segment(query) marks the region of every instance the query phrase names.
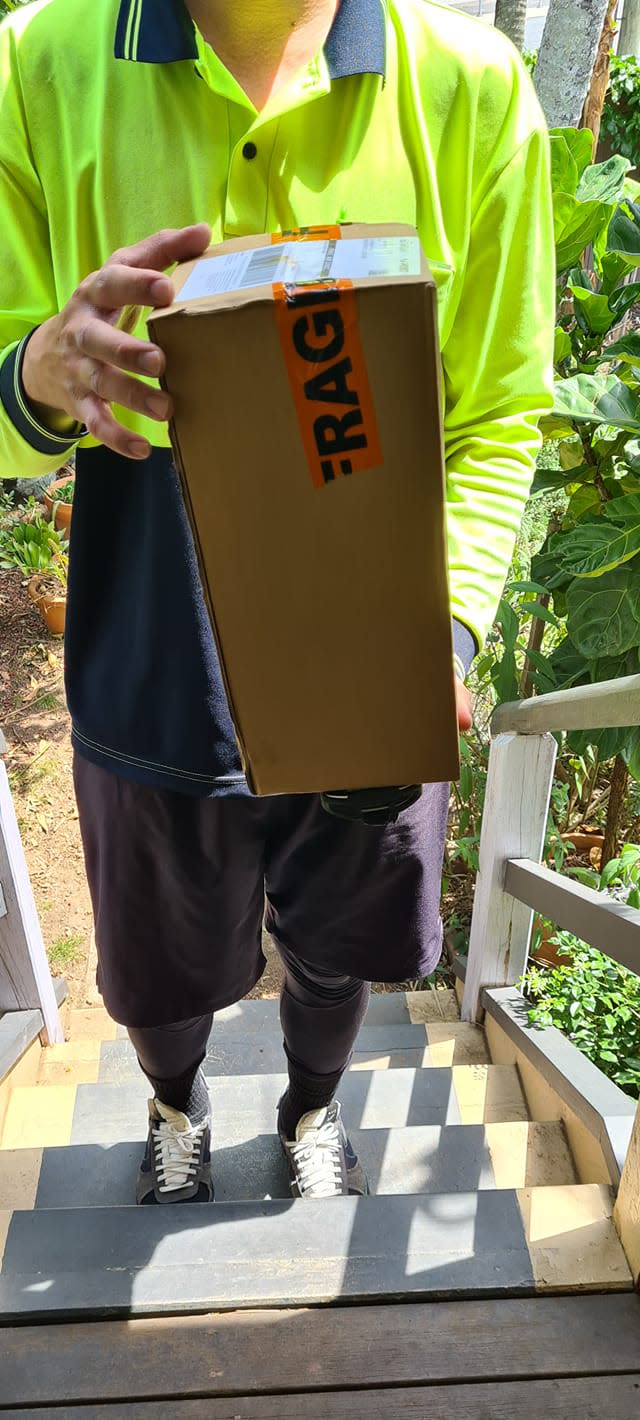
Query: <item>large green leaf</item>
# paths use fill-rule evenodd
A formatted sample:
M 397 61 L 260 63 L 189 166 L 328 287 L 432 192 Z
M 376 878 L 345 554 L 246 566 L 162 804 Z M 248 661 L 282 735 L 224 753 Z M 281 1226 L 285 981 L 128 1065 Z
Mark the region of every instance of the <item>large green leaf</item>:
M 591 165 L 593 149 L 593 137 L 589 130 L 581 128 L 564 127 L 562 128 L 550 128 L 549 133 L 552 139 L 559 137 L 568 148 L 577 167 L 579 176 Z
M 584 681 L 588 678 L 588 663 L 582 653 L 577 650 L 570 637 L 566 636 L 553 651 L 549 659 L 550 665 L 558 688 L 565 688 Z
M 558 549 L 559 562 L 564 569 L 581 578 L 600 577 L 609 570 L 629 561 L 640 551 L 640 506 L 636 506 L 635 515 L 629 518 L 624 526 L 620 527 L 606 517 L 607 509 L 603 509 L 604 516 L 595 521 L 583 522 L 564 534 Z M 640 504 L 640 500 L 629 498 L 629 502 Z M 620 498 L 621 503 L 628 501 Z
M 621 727 L 610 729 L 593 729 L 570 732 L 567 737 L 568 746 L 575 753 L 583 756 L 590 746 L 596 747 L 601 761 L 605 761 L 613 758 L 620 754 L 627 755 L 633 741 L 633 727 Z
M 586 330 L 590 333 L 597 334 L 605 334 L 617 319 L 611 309 L 606 295 L 598 294 L 580 287 L 571 287 L 576 317 L 582 316 Z
M 604 353 L 606 360 L 614 359 L 632 363 L 636 362 L 640 364 L 640 330 L 630 332 L 621 339 L 606 346 Z
M 554 391 L 554 405 L 552 417 L 556 418 L 561 426 L 564 421 L 608 423 L 632 433 L 640 432 L 640 398 L 615 375 L 579 375 L 556 381 Z
M 619 319 L 623 316 L 630 307 L 640 300 L 640 282 L 636 281 L 625 285 L 620 286 L 610 293 L 609 298 L 609 305 Z
M 567 477 L 565 473 L 562 469 L 539 469 L 536 473 L 530 491 L 530 497 L 535 497 L 548 492 L 566 487 Z
M 574 435 L 573 439 L 567 439 L 561 443 L 558 452 L 559 460 L 561 468 L 566 471 L 582 468 L 584 459 L 584 450 L 582 441 L 578 435 Z
M 588 166 L 582 174 L 576 192 L 577 199 L 584 202 L 596 200 L 606 203 L 615 203 L 622 195 L 625 176 L 631 166 L 630 162 L 620 154 L 616 154 L 604 162 Z
M 598 233 L 609 221 L 612 207 L 598 201 L 589 201 L 581 202 L 568 194 L 556 193 L 553 199 L 554 227 L 557 269 L 562 272 L 577 262 L 585 249 L 595 238 Z
M 566 331 L 560 326 L 556 326 L 554 341 L 554 364 L 557 365 L 569 357 L 572 349 L 570 337 Z
M 618 205 L 610 221 L 607 232 L 607 251 L 640 258 L 640 206 L 630 201 L 625 201 Z M 634 264 L 640 264 L 640 260 Z
M 599 236 L 593 246 L 596 268 L 601 280 L 601 289 L 604 294 L 609 295 L 625 275 L 636 267 L 637 263 L 636 259 L 631 255 L 617 252 L 610 252 L 605 249 L 606 235 L 604 230 Z
M 621 654 L 640 642 L 640 564 L 636 567 L 618 567 L 593 580 L 575 578 L 567 589 L 568 631 L 577 650 L 589 659 L 604 655 Z
M 567 514 L 573 521 L 577 522 L 587 517 L 591 521 L 600 513 L 602 505 L 598 491 L 592 481 L 587 481 L 572 494 L 568 505 Z M 571 568 L 567 570 L 575 570 Z
M 552 187 L 554 192 L 563 192 L 575 197 L 579 176 L 578 167 L 564 135 L 557 134 L 550 137 Z

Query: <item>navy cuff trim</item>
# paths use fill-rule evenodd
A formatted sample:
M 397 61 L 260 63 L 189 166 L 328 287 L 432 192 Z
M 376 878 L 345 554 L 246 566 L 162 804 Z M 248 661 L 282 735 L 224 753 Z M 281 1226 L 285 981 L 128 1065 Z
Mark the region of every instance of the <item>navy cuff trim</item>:
M 454 667 L 460 679 L 464 680 L 478 649 L 476 640 L 469 628 L 455 618 L 452 623 L 454 652 Z
M 0 368 L 0 401 L 17 431 L 33 449 L 46 456 L 61 455 L 61 460 L 87 431 L 77 424 L 77 433 L 60 435 L 46 428 L 33 413 L 24 390 L 22 379 L 22 365 L 27 344 L 34 332 L 32 330 L 9 355 Z

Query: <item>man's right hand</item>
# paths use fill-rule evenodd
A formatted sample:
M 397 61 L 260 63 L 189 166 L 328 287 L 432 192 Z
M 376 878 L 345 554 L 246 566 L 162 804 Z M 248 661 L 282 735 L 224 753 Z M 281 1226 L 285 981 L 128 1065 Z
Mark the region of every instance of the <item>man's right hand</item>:
M 26 395 L 45 425 L 62 414 L 83 425 L 99 442 L 126 458 L 143 459 L 150 455 L 150 443 L 118 424 L 110 407 L 114 403 L 165 423 L 173 412 L 168 395 L 141 382 L 135 375 L 159 376 L 164 372 L 165 359 L 159 347 L 117 329 L 121 313 L 127 306 L 159 308 L 171 304 L 174 298 L 173 282 L 163 272 L 170 265 L 202 255 L 212 239 L 209 227 L 202 223 L 185 229 L 161 231 L 136 245 L 116 252 L 105 265 L 82 281 L 60 314 L 41 324 L 26 346 L 21 375 Z

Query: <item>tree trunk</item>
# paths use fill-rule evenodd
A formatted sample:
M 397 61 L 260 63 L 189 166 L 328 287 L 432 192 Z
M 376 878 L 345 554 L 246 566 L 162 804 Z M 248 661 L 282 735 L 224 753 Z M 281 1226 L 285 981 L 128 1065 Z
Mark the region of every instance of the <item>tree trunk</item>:
M 521 53 L 524 49 L 527 8 L 527 0 L 496 0 L 494 20 L 494 26 L 504 32 Z
M 535 670 L 533 662 L 527 654 L 525 660 L 519 686 L 519 694 L 521 699 L 530 698 L 534 693 L 534 685 L 533 678 Z M 536 652 L 540 651 L 546 623 L 539 617 L 534 617 L 531 624 L 527 649 Z M 548 608 L 550 604 L 551 597 L 549 593 L 543 593 L 538 598 L 539 602 Z
M 640 0 L 624 0 L 624 8 L 619 33 L 617 52 L 619 56 L 630 55 L 640 56 Z
M 628 769 L 623 759 L 617 755 L 613 767 L 600 866 L 600 872 L 611 859 L 617 856 L 618 848 L 620 819 L 625 797 L 628 780 Z
M 608 8 L 608 0 L 551 0 L 545 23 L 534 74 L 534 81 L 549 127 L 579 126 L 606 13 Z
M 588 93 L 583 110 L 581 126 L 590 129 L 593 134 L 593 160 L 595 160 L 599 137 L 603 106 L 609 82 L 610 60 L 610 52 L 615 31 L 615 17 L 618 0 L 609 0 L 601 33 Z

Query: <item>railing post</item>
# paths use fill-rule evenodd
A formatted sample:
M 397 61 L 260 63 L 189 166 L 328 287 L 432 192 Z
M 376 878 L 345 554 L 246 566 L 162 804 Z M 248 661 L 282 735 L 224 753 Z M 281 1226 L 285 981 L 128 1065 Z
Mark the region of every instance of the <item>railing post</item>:
M 48 961 L 43 940 L 5 766 L 0 759 L 0 914 L 0 1011 L 39 1009 L 42 1013 L 48 1044 L 65 1041 Z
M 629 1149 L 623 1171 L 614 1212 L 615 1223 L 637 1286 L 640 1286 L 640 1106 L 639 1104 Z
M 526 965 L 533 916 L 532 909 L 520 903 L 505 891 L 504 883 L 507 859 L 526 858 L 541 861 L 557 748 L 552 734 L 524 734 L 504 733 L 494 739 L 491 746 L 479 854 L 480 868 L 476 884 L 462 1011 L 463 1020 L 476 1020 L 481 988 L 514 984 L 522 975 Z

